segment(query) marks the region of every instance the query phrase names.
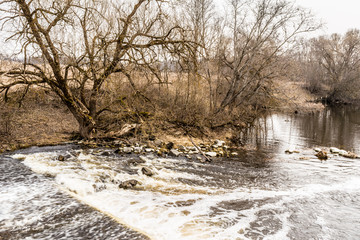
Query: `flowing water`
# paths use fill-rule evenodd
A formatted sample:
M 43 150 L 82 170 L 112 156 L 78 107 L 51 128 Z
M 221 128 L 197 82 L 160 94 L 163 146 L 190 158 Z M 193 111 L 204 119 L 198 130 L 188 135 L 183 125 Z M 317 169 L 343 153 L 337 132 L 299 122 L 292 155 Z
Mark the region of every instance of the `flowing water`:
M 345 149 L 360 154 L 360 111 L 349 109 L 327 109 L 322 112 L 304 115 L 293 115 L 273 114 L 261 119 L 262 128 L 255 129 L 247 134 L 253 139 L 254 150 L 243 152 L 236 158 L 215 160 L 209 164 L 183 158 L 160 158 L 150 154 L 142 155 L 143 163 L 134 166 L 129 159 L 139 157 L 135 155 L 120 156 L 109 149 L 80 149 L 75 146 L 44 148 L 33 148 L 1 157 L 0 164 L 1 179 L 0 186 L 0 236 L 16 239 L 143 239 L 253 239 L 360 239 L 360 160 L 345 158 L 332 153 L 327 161 L 320 161 L 315 156 L 314 147 L 327 148 L 331 146 Z M 142 184 L 132 190 L 118 188 L 119 182 L 135 179 Z M 145 166 L 151 169 L 156 174 L 151 177 L 143 175 L 140 169 Z M 300 153 L 286 154 L 285 149 L 296 149 Z M 57 161 L 58 155 L 66 155 L 67 161 Z

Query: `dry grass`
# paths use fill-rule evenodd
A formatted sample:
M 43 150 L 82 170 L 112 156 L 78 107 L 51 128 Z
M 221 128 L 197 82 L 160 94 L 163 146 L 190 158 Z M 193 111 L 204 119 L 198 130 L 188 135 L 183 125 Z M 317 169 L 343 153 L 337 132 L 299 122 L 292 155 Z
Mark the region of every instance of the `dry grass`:
M 57 144 L 65 141 L 69 141 L 70 137 L 76 132 L 78 128 L 75 120 L 72 116 L 70 112 L 55 99 L 44 101 L 36 100 L 33 93 L 24 100 L 23 106 L 19 108 L 15 103 L 10 103 L 6 104 L 3 102 L 0 103 L 0 152 L 7 150 L 12 150 L 29 146 L 38 145 L 46 145 Z
M 313 95 L 304 88 L 304 83 L 300 82 L 288 81 L 284 80 L 280 80 L 275 82 L 274 88 L 276 93 L 275 96 L 277 100 L 282 105 L 279 105 L 278 109 L 284 111 L 294 111 L 303 112 L 316 111 L 320 110 L 325 107 L 320 103 L 315 102 L 317 97 Z

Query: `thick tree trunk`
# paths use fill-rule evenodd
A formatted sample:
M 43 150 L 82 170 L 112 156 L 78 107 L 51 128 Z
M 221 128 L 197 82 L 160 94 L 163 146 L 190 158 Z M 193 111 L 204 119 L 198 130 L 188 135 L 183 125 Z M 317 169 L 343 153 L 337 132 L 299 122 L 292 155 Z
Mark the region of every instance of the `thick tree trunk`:
M 90 139 L 93 137 L 92 134 L 94 129 L 95 129 L 96 122 L 95 115 L 93 118 L 90 114 L 86 114 L 78 105 L 76 105 L 74 101 L 70 101 L 62 99 L 74 117 L 77 121 L 79 125 L 79 133 L 82 138 L 86 139 Z
M 95 124 L 92 122 L 85 121 L 81 121 L 80 123 L 79 121 L 79 132 L 81 137 L 85 139 L 91 139 L 93 136 L 93 131 L 95 127 Z

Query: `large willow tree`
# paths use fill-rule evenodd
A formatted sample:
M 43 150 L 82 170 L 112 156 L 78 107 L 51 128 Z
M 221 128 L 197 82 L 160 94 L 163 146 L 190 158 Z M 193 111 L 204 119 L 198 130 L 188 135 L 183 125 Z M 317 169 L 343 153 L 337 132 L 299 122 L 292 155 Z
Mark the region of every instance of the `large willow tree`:
M 24 60 L 23 66 L 1 72 L 2 75 L 9 76 L 11 80 L 4 84 L 0 85 L 0 91 L 8 92 L 10 88 L 20 85 L 31 86 L 36 85 L 49 88 L 56 93 L 71 112 L 79 124 L 79 130 L 82 137 L 89 139 L 100 115 L 108 106 L 102 106 L 99 101 L 101 89 L 114 73 L 122 73 L 131 81 L 127 66 L 137 64 L 144 66 L 160 51 L 176 52 L 185 51 L 191 46 L 183 37 L 183 30 L 178 26 L 170 26 L 169 21 L 167 2 L 163 0 L 135 0 L 127 1 L 97 0 L 4 0 L 0 2 L 2 30 L 11 31 L 9 40 L 21 46 L 21 55 Z

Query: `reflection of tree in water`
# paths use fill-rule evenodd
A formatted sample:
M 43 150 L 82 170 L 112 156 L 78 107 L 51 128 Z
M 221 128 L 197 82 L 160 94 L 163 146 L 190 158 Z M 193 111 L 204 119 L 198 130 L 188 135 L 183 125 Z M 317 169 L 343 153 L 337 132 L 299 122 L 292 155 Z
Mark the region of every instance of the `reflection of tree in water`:
M 313 113 L 308 115 L 300 116 L 296 119 L 302 137 L 306 138 L 321 146 L 334 146 L 350 150 L 354 149 L 360 129 L 360 110 L 353 107 L 339 107 L 335 108 L 326 108 L 323 112 Z
M 261 117 L 262 118 L 257 119 L 253 122 L 251 127 L 244 129 L 240 134 L 240 139 L 241 143 L 254 146 L 257 149 L 265 150 L 266 149 L 270 149 L 275 152 L 280 145 L 278 141 L 272 137 L 274 136 L 268 133 L 274 132 L 274 124 L 272 120 L 272 114 L 266 114 Z
M 252 145 L 258 149 L 270 149 L 276 152 L 280 147 L 282 142 L 286 145 L 291 145 L 294 141 L 297 146 L 309 147 L 316 146 L 332 146 L 349 150 L 357 150 L 357 144 L 360 140 L 360 108 L 347 106 L 339 107 L 327 108 L 322 111 L 313 113 L 296 115 L 268 114 L 254 122 L 252 127 L 240 133 L 240 141 L 244 144 L 248 144 Z M 274 122 L 275 117 L 280 121 Z M 278 129 L 274 126 L 279 123 Z

